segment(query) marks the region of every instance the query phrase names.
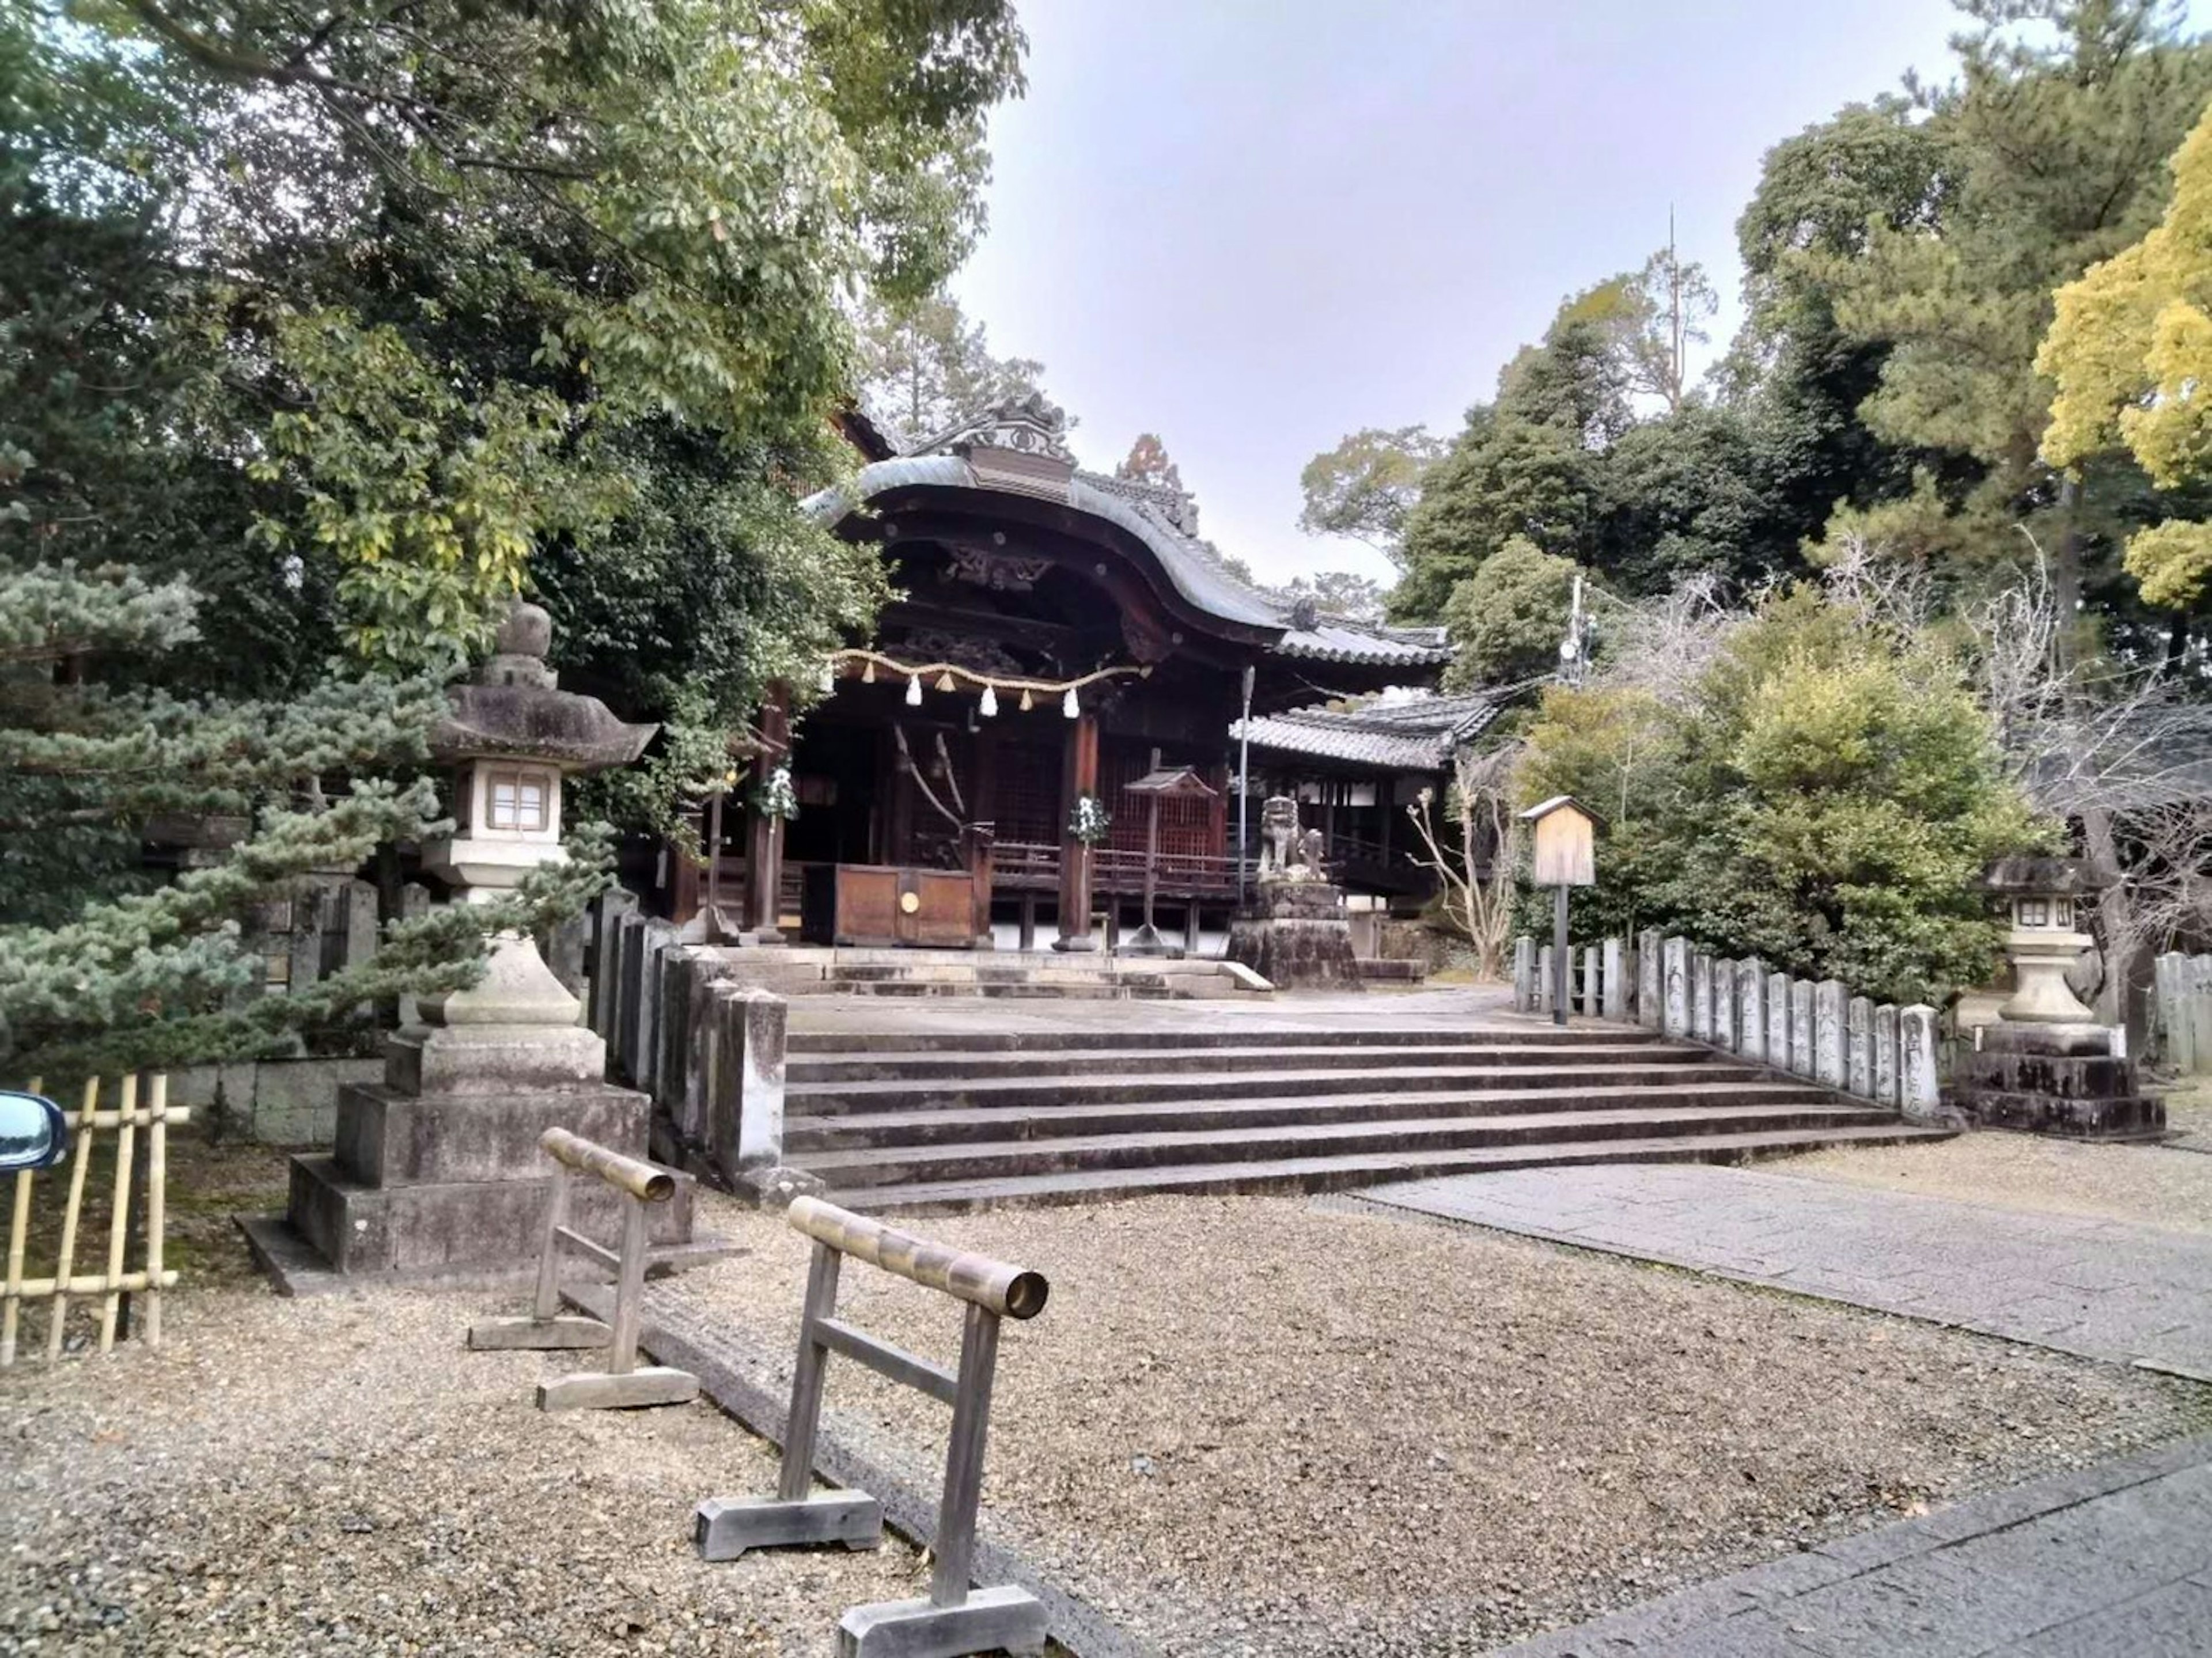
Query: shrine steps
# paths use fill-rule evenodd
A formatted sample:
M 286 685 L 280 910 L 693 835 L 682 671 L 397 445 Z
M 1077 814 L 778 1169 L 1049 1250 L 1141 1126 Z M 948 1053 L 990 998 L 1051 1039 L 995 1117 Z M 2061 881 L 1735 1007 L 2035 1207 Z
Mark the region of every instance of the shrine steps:
M 1068 954 L 839 950 L 789 955 L 775 963 L 780 993 L 896 998 L 953 997 L 1005 1000 L 1142 1000 L 1247 999 L 1269 994 L 1265 984 L 1231 963 L 1206 960 L 1170 960 L 1077 953 Z M 797 968 L 799 981 L 785 983 Z
M 1881 1108 L 1695 1046 L 1626 1027 L 1526 1025 L 1498 1029 L 1354 1029 L 795 1033 L 787 1066 L 786 1161 L 823 1180 L 829 1199 L 859 1210 L 940 1212 L 999 1204 L 1079 1202 L 1155 1192 L 1319 1191 L 1481 1169 L 1649 1159 L 1736 1160 L 1825 1145 L 1942 1138 Z

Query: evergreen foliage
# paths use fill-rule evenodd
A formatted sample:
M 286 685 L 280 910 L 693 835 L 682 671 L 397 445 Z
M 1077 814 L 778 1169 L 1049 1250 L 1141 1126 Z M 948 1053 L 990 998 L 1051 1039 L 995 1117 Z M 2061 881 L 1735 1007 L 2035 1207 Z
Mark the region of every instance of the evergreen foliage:
M 908 306 L 937 291 L 979 228 L 984 112 L 1019 85 L 1020 34 L 1002 0 L 534 3 L 472 0 L 308 15 L 276 0 L 130 0 L 76 8 L 29 0 L 0 10 L 0 1058 L 9 1072 L 255 1054 L 359 1003 L 468 983 L 488 929 L 535 926 L 602 878 L 591 846 L 509 904 L 447 908 L 387 929 L 377 962 L 290 997 L 250 997 L 263 971 L 240 919 L 310 872 L 350 875 L 376 847 L 432 834 L 441 810 L 418 769 L 442 682 L 482 647 L 519 586 L 534 586 L 552 613 L 563 681 L 667 728 L 656 763 L 602 794 L 624 815 L 665 824 L 685 794 L 728 766 L 728 742 L 773 679 L 811 688 L 822 652 L 869 620 L 882 588 L 877 561 L 811 522 L 798 502 L 848 464 L 830 420 L 850 392 L 857 355 L 848 295 Z M 236 818 L 245 839 L 213 864 L 156 885 L 137 865 L 151 818 Z
M 2003 771 L 1991 725 L 1963 684 L 1959 665 L 1928 639 L 1904 633 L 1867 609 L 1802 586 L 1772 597 L 1729 632 L 1710 664 L 1674 694 L 1604 677 L 1588 689 L 1551 688 L 1528 731 L 1515 787 L 1525 803 L 1571 793 L 1608 815 L 1596 887 L 1576 896 L 1591 930 L 1664 929 L 1763 957 L 1776 968 L 1809 977 L 1838 977 L 1861 994 L 1942 1004 L 1956 987 L 1985 981 L 2000 962 L 2003 926 L 1993 918 L 1978 882 L 1991 859 L 2049 844 L 2055 828 L 2038 821 Z
M 1556 669 L 1577 568 L 1571 561 L 1545 553 L 1526 537 L 1515 537 L 1480 565 L 1474 574 L 1455 587 L 1443 616 L 1455 653 L 1444 677 L 1447 689 L 1517 683 Z

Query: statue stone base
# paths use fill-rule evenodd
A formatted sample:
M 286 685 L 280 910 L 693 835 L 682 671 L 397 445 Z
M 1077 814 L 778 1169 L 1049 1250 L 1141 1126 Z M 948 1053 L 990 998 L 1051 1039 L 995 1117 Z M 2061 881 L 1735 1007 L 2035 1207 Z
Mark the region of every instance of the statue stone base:
M 1259 882 L 1255 903 L 1231 919 L 1227 958 L 1248 967 L 1279 989 L 1364 989 L 1354 957 L 1342 890 L 1326 882 L 1264 878 Z
M 2112 1029 L 2088 1023 L 1997 1023 L 1983 1029 L 1981 1049 L 1964 1056 L 1945 1095 L 1975 1126 L 2012 1129 L 2065 1138 L 2100 1140 L 2138 1140 L 2158 1138 L 2166 1129 L 2163 1102 L 2142 1093 L 2132 1060 L 2114 1055 Z

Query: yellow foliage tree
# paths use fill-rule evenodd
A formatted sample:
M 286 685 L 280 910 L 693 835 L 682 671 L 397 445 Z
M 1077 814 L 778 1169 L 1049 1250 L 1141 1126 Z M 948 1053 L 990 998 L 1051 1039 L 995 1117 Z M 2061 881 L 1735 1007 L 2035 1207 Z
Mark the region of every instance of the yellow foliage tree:
M 2172 489 L 2212 481 L 2212 111 L 2208 111 L 2173 158 L 2174 194 L 2164 221 L 2136 243 L 2056 292 L 2056 317 L 2037 356 L 2037 368 L 2058 385 L 2040 452 L 2054 466 L 2074 468 L 2100 452 L 2124 446 L 2160 489 Z M 2212 523 L 2172 518 L 2138 531 L 2128 544 L 2124 561 L 2148 602 L 2180 609 L 2194 604 L 2212 581 Z

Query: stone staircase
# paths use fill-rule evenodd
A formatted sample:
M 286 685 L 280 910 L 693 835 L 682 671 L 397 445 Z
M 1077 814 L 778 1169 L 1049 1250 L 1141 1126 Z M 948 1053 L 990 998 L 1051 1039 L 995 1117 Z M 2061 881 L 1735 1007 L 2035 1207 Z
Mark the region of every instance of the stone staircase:
M 1666 1160 L 1734 1161 L 1839 1143 L 1876 1144 L 1944 1137 L 1878 1108 L 1704 1048 L 1635 1028 L 1528 1025 L 1502 1029 L 1090 1029 L 915 1032 L 793 1032 L 787 1066 L 786 1160 L 823 1180 L 830 1200 L 857 1210 L 946 1212 L 994 1205 L 1081 1202 L 1139 1193 L 1321 1191 L 1398 1179 L 1548 1164 Z
M 957 996 L 1008 999 L 1170 999 L 1177 994 L 1177 987 L 1168 974 L 1104 965 L 1042 969 L 1029 963 L 1004 964 L 986 958 L 970 962 L 933 963 L 835 962 L 828 968 L 823 986 L 830 993 L 902 997 Z

